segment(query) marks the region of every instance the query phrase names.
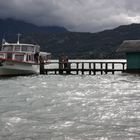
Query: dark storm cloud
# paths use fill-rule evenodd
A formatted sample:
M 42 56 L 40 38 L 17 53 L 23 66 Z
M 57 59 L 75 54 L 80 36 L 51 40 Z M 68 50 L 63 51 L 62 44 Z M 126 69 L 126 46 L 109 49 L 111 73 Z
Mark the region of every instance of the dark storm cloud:
M 140 9 L 140 1 L 138 0 L 0 0 L 0 18 L 14 18 L 26 21 L 37 24 L 38 25 L 55 25 L 64 26 L 69 29 L 75 31 L 86 31 L 93 32 L 98 31 L 109 28 L 112 28 L 122 24 L 128 24 L 134 22 L 140 22 L 140 17 L 139 13 Z

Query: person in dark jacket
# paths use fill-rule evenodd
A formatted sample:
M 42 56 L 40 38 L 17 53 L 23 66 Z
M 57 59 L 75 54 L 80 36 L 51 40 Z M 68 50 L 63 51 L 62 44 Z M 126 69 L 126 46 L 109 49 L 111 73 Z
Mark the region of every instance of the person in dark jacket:
M 64 65 L 65 70 L 67 67 L 68 69 L 68 56 L 65 56 L 63 61 Z

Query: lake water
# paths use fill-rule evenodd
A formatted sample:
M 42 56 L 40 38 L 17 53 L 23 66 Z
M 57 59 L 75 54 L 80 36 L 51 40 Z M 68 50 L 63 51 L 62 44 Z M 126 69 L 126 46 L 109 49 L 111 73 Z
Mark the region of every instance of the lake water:
M 29 76 L 6 78 L 1 78 L 0 81 L 0 140 L 139 140 L 140 138 L 140 76 L 127 74 L 116 73 L 115 75 L 108 74 L 108 75 L 76 75 L 65 76 L 55 75 L 47 75 Z

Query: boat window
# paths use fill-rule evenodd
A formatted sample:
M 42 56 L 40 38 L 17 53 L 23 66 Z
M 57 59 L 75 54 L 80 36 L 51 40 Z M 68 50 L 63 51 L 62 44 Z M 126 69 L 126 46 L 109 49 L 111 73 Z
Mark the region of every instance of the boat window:
M 32 52 L 34 52 L 34 47 L 32 46 L 28 46 L 27 49 L 27 51 Z
M 12 59 L 12 53 L 7 53 L 7 59 Z
M 3 51 L 13 51 L 13 46 L 7 45 L 9 46 L 3 46 Z
M 28 57 L 28 61 L 34 61 L 34 55 L 33 54 L 29 54 Z
M 27 51 L 27 46 L 22 46 L 22 51 Z
M 29 52 L 34 52 L 34 47 L 32 46 L 22 46 L 22 51 Z
M 4 58 L 4 54 L 0 54 L 0 58 Z
M 22 61 L 24 60 L 24 55 L 20 54 L 16 54 L 15 56 L 15 60 Z
M 20 46 L 15 46 L 15 51 L 20 51 Z

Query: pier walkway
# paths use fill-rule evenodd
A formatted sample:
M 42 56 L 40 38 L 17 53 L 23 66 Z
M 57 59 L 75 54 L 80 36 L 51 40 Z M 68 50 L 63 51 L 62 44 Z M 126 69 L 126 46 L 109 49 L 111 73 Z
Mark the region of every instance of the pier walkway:
M 64 68 L 63 64 L 56 61 L 57 62 L 51 62 L 51 64 L 47 65 L 45 65 L 45 67 L 42 71 L 41 69 L 41 74 L 48 74 L 46 75 L 52 74 L 56 75 L 61 74 L 78 74 L 76 75 L 80 74 L 82 75 L 86 74 L 91 75 L 102 74 L 100 75 L 105 74 L 109 74 L 107 73 L 115 74 L 117 72 L 126 72 L 126 62 L 118 61 L 112 61 L 112 62 L 110 61 L 106 62 L 102 61 L 104 62 L 99 61 L 95 62 L 86 62 L 88 61 L 83 62 L 79 62 L 75 60 L 76 61 L 72 62 L 71 61 L 68 63 L 68 67 L 66 68 Z

